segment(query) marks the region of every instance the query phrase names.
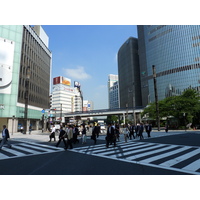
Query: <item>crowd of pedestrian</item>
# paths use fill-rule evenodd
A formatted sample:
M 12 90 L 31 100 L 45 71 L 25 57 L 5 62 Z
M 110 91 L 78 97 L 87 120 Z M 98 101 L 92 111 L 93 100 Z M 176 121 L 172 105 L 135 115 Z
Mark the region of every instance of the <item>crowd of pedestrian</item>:
M 152 125 L 148 123 L 145 124 L 141 123 L 137 123 L 136 125 L 132 124 L 124 124 L 120 126 L 117 124 L 109 124 L 107 129 L 106 142 L 106 146 L 108 149 L 109 145 L 114 144 L 115 147 L 116 145 L 116 141 L 120 141 L 120 134 L 123 135 L 124 135 L 124 140 L 127 144 L 129 138 L 131 141 L 133 137 L 133 139 L 134 139 L 138 137 L 140 138 L 140 140 L 144 139 L 143 134 L 144 131 L 146 131 L 148 137 L 151 137 L 150 132 L 151 134 L 152 129 Z
M 95 123 L 93 124 L 95 125 L 87 125 L 83 124 L 79 127 L 75 125 L 68 125 L 64 127 L 61 127 L 59 133 L 58 141 L 56 145 L 58 147 L 61 141 L 63 141 L 65 148 L 66 149 L 70 148 L 71 149 L 73 148 L 73 144 L 79 143 L 81 141 L 84 145 L 87 141 L 87 136 L 89 135 L 94 142 L 94 145 L 98 144 L 97 143 L 97 139 L 99 136 L 101 130 L 99 124 Z M 136 125 L 132 124 L 125 124 L 121 125 L 117 124 L 108 124 L 106 135 L 105 140 L 106 138 L 106 145 L 107 149 L 112 143 L 115 147 L 117 141 L 120 141 L 120 136 L 124 135 L 124 140 L 127 144 L 128 140 L 131 140 L 137 138 L 141 139 L 140 140 L 144 139 L 143 134 L 144 131 L 146 131 L 148 137 L 151 137 L 152 126 L 149 124 L 137 123 Z M 56 137 L 55 136 L 56 130 L 54 125 L 53 127 L 49 137 L 50 138 L 49 143 L 53 138 L 55 142 L 56 141 Z
M 61 126 L 59 131 L 58 142 L 56 143 L 56 147 L 58 147 L 62 140 L 66 149 L 70 148 L 71 149 L 73 148 L 73 144 L 79 143 L 79 136 L 81 136 L 80 142 L 81 140 L 82 144 L 85 144 L 87 140 L 87 135 L 91 135 L 91 139 L 94 140 L 94 144 L 98 143 L 97 142 L 97 138 L 99 137 L 100 132 L 100 128 L 99 124 L 95 123 L 94 126 L 90 125 L 91 126 L 85 126 L 87 125 L 83 124 L 80 126 L 75 125 L 71 125 Z M 55 142 L 56 140 L 56 129 L 54 124 L 53 126 L 49 136 L 50 140 L 48 141 L 51 142 L 53 138 Z

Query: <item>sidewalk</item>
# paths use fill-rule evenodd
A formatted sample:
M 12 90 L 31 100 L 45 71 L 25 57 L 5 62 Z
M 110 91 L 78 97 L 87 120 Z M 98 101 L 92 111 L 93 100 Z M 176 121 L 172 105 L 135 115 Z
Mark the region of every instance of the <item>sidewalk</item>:
M 14 133 L 10 133 L 10 139 L 13 140 L 18 141 L 35 142 L 48 142 L 49 140 L 49 138 L 50 132 L 43 132 L 43 134 L 41 130 L 37 131 L 32 131 L 31 134 L 27 133 L 28 134 L 23 134 L 20 132 Z M 169 136 L 177 134 L 181 134 L 191 132 L 195 132 L 199 134 L 200 134 L 200 130 L 186 130 L 188 131 L 182 130 L 170 130 L 166 133 L 164 130 L 158 131 L 157 130 L 153 130 L 151 133 L 151 138 L 166 136 Z M 99 137 L 100 140 L 105 140 L 105 133 L 99 135 L 103 137 Z M 147 136 L 146 132 L 143 133 L 144 139 L 148 137 Z M 56 135 L 56 139 L 57 139 L 59 134 L 57 132 Z M 87 134 L 88 137 L 91 135 Z
M 13 133 L 10 133 L 10 139 L 12 140 L 19 141 L 34 142 L 48 142 L 49 140 L 49 138 L 50 132 L 43 132 L 43 134 L 41 130 L 37 130 L 39 131 L 32 131 L 30 135 L 27 131 L 27 134 L 24 134 L 20 132 L 15 133 L 11 134 Z M 56 136 L 57 138 L 57 133 Z

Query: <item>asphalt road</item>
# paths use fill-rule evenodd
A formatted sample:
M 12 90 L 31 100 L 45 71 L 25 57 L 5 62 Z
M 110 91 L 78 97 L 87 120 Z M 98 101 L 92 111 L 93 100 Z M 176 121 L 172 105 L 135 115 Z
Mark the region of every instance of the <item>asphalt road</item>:
M 156 161 L 152 164 L 145 164 L 142 160 L 132 161 L 124 155 L 124 152 L 128 152 L 133 156 L 134 151 L 129 152 L 126 148 L 137 148 L 133 146 L 141 145 L 138 151 L 142 151 L 143 154 L 150 152 L 145 150 L 143 146 L 148 145 L 152 148 L 158 148 L 157 144 L 163 146 L 163 148 L 174 148 L 176 151 L 182 148 L 188 148 L 181 153 L 177 154 L 178 157 L 183 156 L 193 151 L 199 150 L 200 146 L 200 132 L 187 132 L 182 134 L 169 134 L 168 136 L 149 138 L 151 139 L 137 140 L 133 140 L 126 143 L 123 141 L 117 143 L 117 147 L 113 148 L 112 146 L 108 149 L 105 148 L 105 143 L 104 136 L 101 136 L 102 140 L 98 140 L 96 145 L 94 146 L 92 140 L 88 139 L 86 144 L 76 144 L 72 150 L 64 151 L 62 142 L 59 149 L 54 147 L 55 143 L 54 142 L 50 143 L 46 142 L 40 143 L 24 143 L 19 141 L 13 142 L 13 147 L 10 151 L 20 151 L 19 155 L 13 156 L 13 152 L 7 152 L 6 146 L 0 153 L 0 163 L 1 169 L 0 174 L 3 175 L 177 175 L 200 174 L 199 170 L 192 171 L 188 170 L 181 170 L 185 166 L 184 162 L 188 165 L 196 160 L 200 160 L 200 153 L 196 154 L 189 159 L 177 164 L 177 167 L 162 167 L 159 162 L 160 161 L 165 162 L 165 158 Z M 26 148 L 30 150 L 29 154 L 25 154 L 25 150 L 22 148 Z M 166 150 L 166 154 L 172 151 Z M 121 156 L 119 160 L 116 155 Z M 41 152 L 36 153 L 36 149 Z M 170 159 L 175 158 L 169 156 Z M 158 152 L 156 155 L 160 155 Z M 141 158 L 147 158 L 146 156 Z

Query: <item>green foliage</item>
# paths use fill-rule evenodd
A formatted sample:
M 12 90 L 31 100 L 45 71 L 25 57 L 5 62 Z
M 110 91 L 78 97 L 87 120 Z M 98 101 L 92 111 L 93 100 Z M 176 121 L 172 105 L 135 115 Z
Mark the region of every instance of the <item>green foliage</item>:
M 110 115 L 108 116 L 107 117 L 107 123 L 113 123 L 118 121 L 118 117 L 115 115 Z
M 189 89 L 185 91 L 180 96 L 176 96 L 168 97 L 158 102 L 159 106 L 159 112 L 160 118 L 172 116 L 176 118 L 183 124 L 188 123 L 192 123 L 194 117 L 196 119 L 200 114 L 200 98 L 199 94 L 196 90 L 190 89 Z M 142 114 L 142 116 L 143 116 L 148 113 L 149 117 L 155 119 L 156 119 L 156 108 L 155 103 L 150 103 L 144 110 Z

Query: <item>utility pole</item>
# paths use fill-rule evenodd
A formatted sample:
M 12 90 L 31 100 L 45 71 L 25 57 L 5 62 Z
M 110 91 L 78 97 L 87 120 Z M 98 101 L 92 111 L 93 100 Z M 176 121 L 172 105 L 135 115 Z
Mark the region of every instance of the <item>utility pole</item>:
M 158 100 L 157 87 L 156 76 L 156 72 L 155 65 L 152 65 L 153 74 L 154 86 L 155 99 L 156 107 L 156 113 L 157 121 L 158 131 L 160 131 L 160 124 L 159 109 Z

